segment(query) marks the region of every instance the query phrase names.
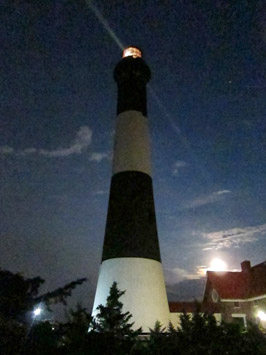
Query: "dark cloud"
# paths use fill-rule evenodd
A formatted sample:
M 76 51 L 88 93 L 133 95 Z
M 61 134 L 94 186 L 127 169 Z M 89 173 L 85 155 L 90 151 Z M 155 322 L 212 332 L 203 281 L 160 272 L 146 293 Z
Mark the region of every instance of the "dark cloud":
M 198 279 L 186 279 L 177 283 L 173 285 L 167 285 L 167 292 L 169 301 L 190 301 L 197 300 L 201 301 L 203 298 L 204 289 L 206 281 L 206 279 L 204 278 L 200 278 Z

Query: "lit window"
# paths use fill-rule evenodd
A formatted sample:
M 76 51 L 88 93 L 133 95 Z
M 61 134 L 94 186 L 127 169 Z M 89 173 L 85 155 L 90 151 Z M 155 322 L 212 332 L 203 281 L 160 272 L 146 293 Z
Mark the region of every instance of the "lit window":
M 141 52 L 138 48 L 134 47 L 130 47 L 126 48 L 123 52 L 123 58 L 130 56 L 134 57 L 132 58 L 137 58 L 142 56 Z

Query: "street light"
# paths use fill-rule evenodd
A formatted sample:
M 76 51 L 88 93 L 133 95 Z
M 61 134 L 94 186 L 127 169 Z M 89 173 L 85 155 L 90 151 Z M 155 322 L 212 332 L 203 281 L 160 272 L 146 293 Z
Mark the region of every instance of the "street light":
M 266 321 L 266 313 L 264 311 L 260 310 L 259 310 L 257 314 L 258 318 L 262 321 Z

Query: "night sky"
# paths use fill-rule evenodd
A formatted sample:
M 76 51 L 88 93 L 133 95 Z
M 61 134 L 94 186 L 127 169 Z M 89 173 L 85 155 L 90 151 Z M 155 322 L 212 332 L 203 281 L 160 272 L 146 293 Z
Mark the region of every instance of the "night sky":
M 26 277 L 40 276 L 46 280 L 45 292 L 81 277 L 88 277 L 89 281 L 74 292 L 72 302 L 80 301 L 90 309 L 96 286 L 103 242 L 111 174 L 111 165 L 116 113 L 116 85 L 113 78 L 113 69 L 121 57 L 121 46 L 136 45 L 143 49 L 143 57 L 152 70 L 152 78 L 148 88 L 148 113 L 151 133 L 155 204 L 163 265 L 169 292 L 177 298 L 181 290 L 193 298 L 198 290 L 202 269 L 209 267 L 213 258 L 223 259 L 230 270 L 239 269 L 241 260 L 249 259 L 253 265 L 266 260 L 266 122 L 266 1 L 193 0 L 127 1 L 118 0 L 94 1 L 91 7 L 89 1 L 63 1 L 8 0 L 2 2 L 0 13 L 0 82 L 0 200 L 1 225 L 0 230 L 0 267 L 15 272 L 23 272 Z

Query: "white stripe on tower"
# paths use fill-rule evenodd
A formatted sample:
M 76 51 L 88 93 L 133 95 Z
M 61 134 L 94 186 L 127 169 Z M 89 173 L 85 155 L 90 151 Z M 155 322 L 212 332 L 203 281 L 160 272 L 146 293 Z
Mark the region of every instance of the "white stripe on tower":
M 140 56 L 135 57 L 131 52 L 130 56 L 123 59 L 119 62 L 115 70 L 114 75 L 118 85 L 118 111 L 113 162 L 113 174 L 111 184 L 107 219 L 102 259 L 93 309 L 93 315 L 97 313 L 96 309 L 99 304 L 105 304 L 112 282 L 117 281 L 119 290 L 127 290 L 121 299 L 124 306 L 124 311 L 129 311 L 132 315 L 135 329 L 142 327 L 144 333 L 153 328 L 157 319 L 166 327 L 169 321 L 169 310 L 161 262 L 155 213 L 151 172 L 149 135 L 146 113 L 146 84 L 150 78 L 150 70 Z
M 116 131 L 113 161 L 113 174 L 115 174 L 124 171 L 138 171 L 143 172 L 151 176 L 150 150 L 148 126 L 148 119 L 141 112 L 131 110 L 120 113 L 117 117 Z

